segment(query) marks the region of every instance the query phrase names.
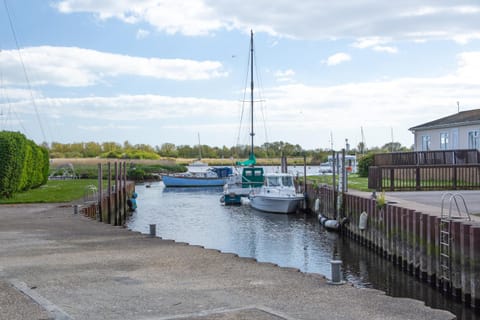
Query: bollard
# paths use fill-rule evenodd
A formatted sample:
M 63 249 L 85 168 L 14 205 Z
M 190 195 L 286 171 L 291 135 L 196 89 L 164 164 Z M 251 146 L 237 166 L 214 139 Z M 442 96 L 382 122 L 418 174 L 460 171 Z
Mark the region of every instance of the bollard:
M 342 280 L 341 267 L 342 261 L 340 260 L 332 260 L 330 261 L 331 265 L 331 270 L 332 274 L 331 281 L 329 281 L 329 284 L 343 284 L 346 282 Z
M 151 224 L 149 225 L 150 231 L 150 237 L 155 237 L 156 235 L 156 224 Z
M 77 214 L 78 214 L 79 208 L 79 206 L 77 205 L 73 205 L 74 212 L 72 213 Z

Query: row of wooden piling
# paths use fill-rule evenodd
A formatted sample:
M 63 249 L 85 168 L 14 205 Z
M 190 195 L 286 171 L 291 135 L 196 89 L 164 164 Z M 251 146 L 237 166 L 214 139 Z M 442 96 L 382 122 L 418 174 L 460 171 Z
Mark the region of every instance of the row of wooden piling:
M 90 218 L 103 222 L 117 226 L 123 226 L 126 221 L 129 209 L 126 201 L 130 199 L 135 190 L 135 182 L 127 180 L 127 162 L 114 162 L 113 165 L 110 163 L 98 165 L 98 183 L 96 201 L 85 203 L 80 208 L 80 213 Z M 106 174 L 107 185 L 104 190 L 104 169 Z
M 377 199 L 344 193 L 340 201 L 337 193 L 327 186 L 316 187 L 312 185 L 307 185 L 307 192 L 310 208 L 314 208 L 315 199 L 320 199 L 320 213 L 330 219 L 339 219 L 342 224 L 341 230 L 342 234 L 369 248 L 401 268 L 406 272 L 428 283 L 465 304 L 475 308 L 480 308 L 480 225 L 471 221 L 453 219 L 447 222 L 441 219 L 440 212 L 438 216 L 424 213 L 415 210 L 404 208 L 392 203 L 381 206 L 377 205 Z M 442 223 L 449 223 L 449 233 L 450 237 L 448 263 L 443 262 L 440 252 L 440 232 Z M 364 211 L 367 215 L 367 224 L 365 228 L 360 224 L 360 216 Z M 337 208 L 337 200 L 342 202 L 341 208 Z

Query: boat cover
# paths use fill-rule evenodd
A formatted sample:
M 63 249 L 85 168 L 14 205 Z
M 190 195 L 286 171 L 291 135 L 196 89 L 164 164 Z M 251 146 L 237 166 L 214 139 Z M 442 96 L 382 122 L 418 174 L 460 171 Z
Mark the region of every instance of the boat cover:
M 237 160 L 236 165 L 245 166 L 252 166 L 256 164 L 256 159 L 254 153 L 250 154 L 249 159 L 248 159 L 244 161 L 238 161 Z

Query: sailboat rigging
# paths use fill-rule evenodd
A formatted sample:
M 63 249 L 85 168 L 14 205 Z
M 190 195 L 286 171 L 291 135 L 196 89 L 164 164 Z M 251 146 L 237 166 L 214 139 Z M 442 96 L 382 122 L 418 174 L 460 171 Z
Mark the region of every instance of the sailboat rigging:
M 264 177 L 264 170 L 260 167 L 255 167 L 256 161 L 254 150 L 254 81 L 254 52 L 253 31 L 252 29 L 250 40 L 250 57 L 249 61 L 250 67 L 250 143 L 251 141 L 249 159 L 242 161 L 237 161 L 236 165 L 241 167 L 241 175 L 240 173 L 230 176 L 224 187 L 224 192 L 221 198 L 221 202 L 227 205 L 232 205 L 241 204 L 241 198 L 247 198 L 252 189 L 259 188 L 263 185 Z
M 250 45 L 250 57 L 249 61 L 250 71 L 250 134 L 249 132 L 250 138 L 250 148 L 249 159 L 242 161 L 237 161 L 236 164 L 242 166 L 252 166 L 256 164 L 256 160 L 254 152 L 254 135 L 255 137 L 254 128 L 254 87 L 255 89 L 254 82 L 254 51 L 253 34 L 253 30 L 251 30 Z

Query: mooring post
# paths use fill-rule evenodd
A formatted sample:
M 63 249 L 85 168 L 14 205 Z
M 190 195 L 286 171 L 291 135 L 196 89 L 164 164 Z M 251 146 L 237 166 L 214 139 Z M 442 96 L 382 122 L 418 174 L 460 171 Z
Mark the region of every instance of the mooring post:
M 149 232 L 150 230 L 149 236 L 152 237 L 156 237 L 156 224 L 150 224 L 149 227 Z
M 471 306 L 475 308 L 480 308 L 480 259 L 477 257 L 480 257 L 480 227 L 472 226 L 470 229 L 470 268 L 471 282 L 470 280 L 471 288 Z
M 462 295 L 461 266 L 461 236 L 460 231 L 462 222 L 458 221 L 451 221 L 451 247 L 450 251 L 451 275 L 451 285 L 452 295 L 459 301 L 461 301 Z
M 332 272 L 330 284 L 341 284 L 346 283 L 342 280 L 342 276 L 341 269 L 342 261 L 340 260 L 332 260 L 330 261 L 331 265 L 331 274 Z
M 103 221 L 103 216 L 102 218 L 103 213 L 102 206 L 103 194 L 102 189 L 103 191 L 103 178 L 102 165 L 100 162 L 98 165 L 98 211 L 98 221 L 101 222 Z
M 428 232 L 427 234 L 428 226 L 428 215 L 421 212 L 420 216 L 419 237 L 420 237 L 419 242 L 419 264 L 420 262 L 419 269 L 419 278 L 424 281 L 427 281 L 428 267 Z
M 114 165 L 115 182 L 114 203 L 114 225 L 116 226 L 120 225 L 118 214 L 119 207 L 118 202 L 118 192 L 119 188 L 118 183 L 118 162 L 115 162 Z
M 123 164 L 123 193 L 122 197 L 123 207 L 123 221 L 127 221 L 127 162 L 124 161 Z
M 112 200 L 111 193 L 112 195 L 111 176 L 111 164 L 109 161 L 107 167 L 108 173 L 108 177 L 107 186 L 108 190 L 107 203 L 107 219 L 109 224 L 113 223 L 112 222 L 112 216 L 111 218 L 112 211 L 111 198 Z
M 472 225 L 466 223 L 462 223 L 460 229 L 460 240 L 461 252 L 460 256 L 461 260 L 461 266 L 462 270 L 461 274 L 462 296 L 462 301 L 467 305 L 469 305 L 471 300 L 471 288 L 470 281 L 471 283 L 470 251 L 470 229 Z

